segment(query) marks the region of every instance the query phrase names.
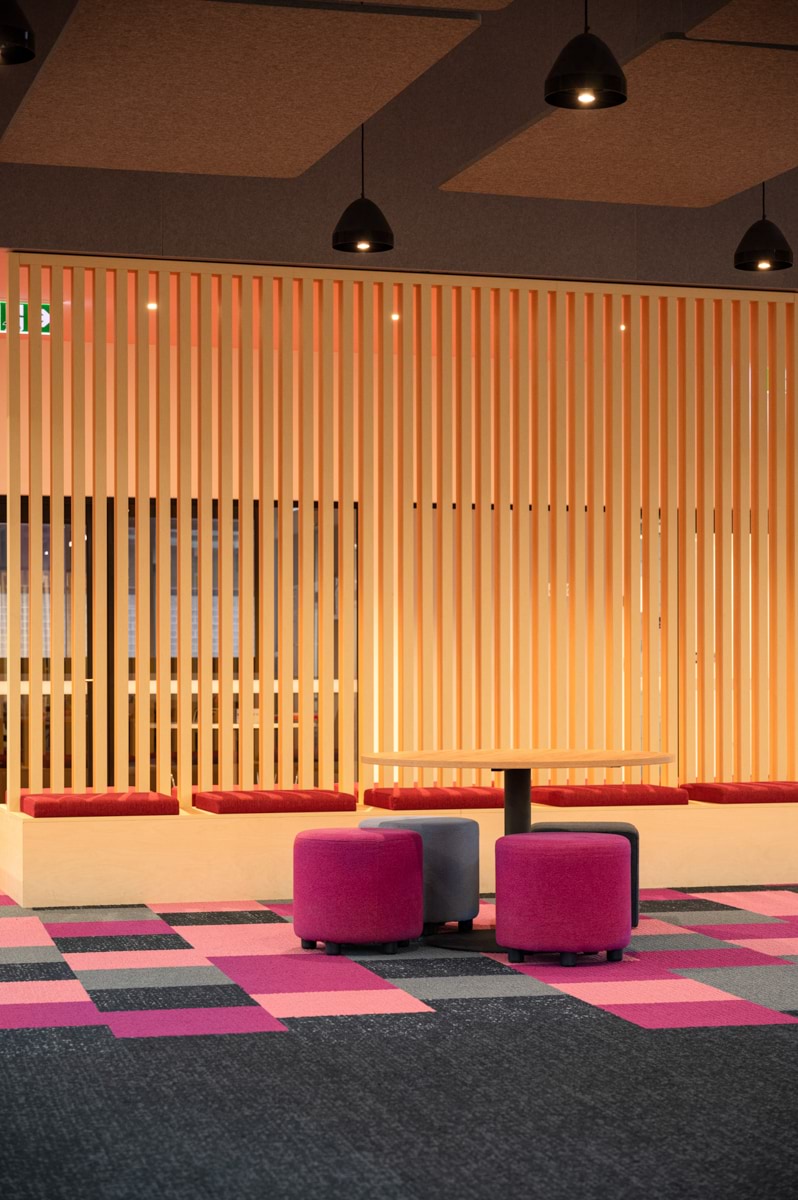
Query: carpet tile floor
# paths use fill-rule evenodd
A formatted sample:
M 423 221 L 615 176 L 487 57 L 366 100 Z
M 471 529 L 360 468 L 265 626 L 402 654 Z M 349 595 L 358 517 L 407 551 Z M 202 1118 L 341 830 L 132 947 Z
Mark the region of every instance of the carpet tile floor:
M 521 1004 L 531 1013 L 543 1001 L 576 1003 L 650 1030 L 798 1024 L 798 884 L 764 888 L 652 889 L 641 894 L 641 918 L 622 963 L 609 965 L 603 956 L 584 956 L 575 968 L 562 968 L 554 955 L 528 956 L 524 964 L 509 964 L 505 953 L 475 954 L 417 943 L 394 957 L 360 946 L 337 958 L 301 949 L 291 926 L 291 902 L 254 900 L 26 910 L 0 895 L 0 1030 L 102 1028 L 114 1039 L 289 1032 L 314 1019 L 414 1014 L 431 1018 L 461 1000 L 484 1005 L 486 1020 L 497 1002 Z M 491 928 L 495 912 L 489 899 L 483 902 L 476 927 Z

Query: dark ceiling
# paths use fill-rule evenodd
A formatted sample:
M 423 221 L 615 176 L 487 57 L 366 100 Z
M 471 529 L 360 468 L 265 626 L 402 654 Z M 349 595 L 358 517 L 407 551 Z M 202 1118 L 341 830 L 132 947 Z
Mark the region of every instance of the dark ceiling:
M 253 23 L 279 11 L 227 0 L 139 0 L 148 11 L 203 10 L 206 35 L 216 20 L 248 22 L 249 60 L 227 42 L 228 59 L 206 74 L 204 95 L 192 93 L 191 49 L 204 53 L 196 22 L 188 22 L 183 44 L 173 30 L 144 60 L 127 49 L 141 44 L 133 23 L 120 25 L 120 8 L 131 0 L 20 0 L 37 33 L 39 55 L 31 66 L 4 69 L 0 78 L 0 244 L 31 250 L 477 274 L 739 286 L 754 282 L 732 268 L 734 245 L 759 212 L 752 173 L 782 171 L 769 181 L 769 214 L 798 246 L 798 172 L 784 153 L 769 91 L 773 73 L 749 66 L 741 75 L 738 98 L 726 121 L 714 99 L 708 67 L 685 78 L 658 68 L 659 87 L 691 88 L 689 107 L 710 112 L 714 138 L 702 156 L 687 139 L 687 124 L 658 111 L 646 160 L 629 150 L 638 144 L 610 124 L 616 111 L 629 123 L 634 105 L 600 114 L 609 150 L 586 146 L 583 125 L 574 139 L 572 180 L 568 123 L 557 129 L 542 98 L 542 81 L 562 45 L 580 28 L 581 0 L 484 0 L 481 24 L 428 23 L 335 14 L 331 21 L 361 21 L 355 47 L 312 32 L 318 13 L 290 13 L 301 25 Z M 630 82 L 644 76 L 647 49 L 666 32 L 691 30 L 709 18 L 764 41 L 798 5 L 783 0 L 591 0 L 591 26 L 629 67 Z M 358 193 L 358 120 L 367 122 L 367 189 L 389 218 L 396 234 L 396 250 L 366 259 L 334 254 L 329 237 L 342 208 Z M 686 162 L 700 160 L 710 186 L 669 191 L 665 185 L 679 168 L 682 141 Z M 595 176 L 608 196 L 644 196 L 640 205 L 577 199 L 581 179 Z M 795 288 L 794 270 L 756 281 L 756 287 Z M 248 85 L 246 61 L 252 62 L 253 107 L 234 120 Z M 657 182 L 658 138 L 672 165 Z M 728 197 L 704 207 L 685 207 L 685 198 L 714 196 Z M 150 88 L 147 120 L 129 107 Z M 762 165 L 753 166 L 742 140 L 742 122 Z M 99 21 L 116 22 L 112 39 L 96 36 Z M 534 141 L 548 148 L 537 179 Z M 164 102 L 164 126 L 160 128 L 154 95 Z M 561 114 L 588 124 L 594 114 Z M 392 23 L 387 55 L 383 20 Z

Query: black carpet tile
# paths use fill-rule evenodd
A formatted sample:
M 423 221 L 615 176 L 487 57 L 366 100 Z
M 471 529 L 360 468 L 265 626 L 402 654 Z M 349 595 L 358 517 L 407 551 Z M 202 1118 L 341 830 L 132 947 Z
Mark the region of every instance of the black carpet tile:
M 685 893 L 742 892 L 773 891 L 771 890 L 798 892 L 798 885 L 794 884 L 786 885 L 774 885 L 741 885 L 705 886 L 685 888 L 678 887 L 671 890 Z
M 156 1010 L 175 1010 L 179 1009 L 242 1006 L 255 1006 L 256 1002 L 243 989 L 233 984 L 150 987 L 122 989 L 113 988 L 101 990 L 88 988 L 90 997 L 100 1012 Z
M 713 901 L 701 899 L 686 898 L 682 900 L 673 899 L 661 900 L 640 900 L 640 911 L 645 914 L 667 911 L 696 911 L 733 910 L 735 906 Z
M 285 923 L 285 918 L 275 913 L 265 910 L 247 910 L 245 911 L 216 911 L 176 913 L 162 914 L 162 919 L 171 926 L 204 925 L 231 925 L 273 923 Z
M 91 913 L 97 911 L 106 911 L 110 908 L 117 910 L 140 910 L 146 906 L 141 903 L 129 904 L 115 904 L 93 905 L 39 906 L 33 910 L 34 912 L 41 911 L 47 912 L 70 911 L 81 911 L 86 912 L 89 918 Z
M 88 1027 L 62 1027 L 26 1029 L 0 1030 L 0 1061 L 3 1071 L 8 1071 L 10 1060 L 17 1058 L 45 1060 L 44 1065 L 39 1061 L 39 1069 L 60 1069 L 61 1055 L 68 1053 L 93 1054 L 116 1051 L 118 1043 L 108 1026 L 92 1026 Z M 0 1138 L 0 1193 L 3 1185 L 3 1146 Z
M 11 982 L 64 980 L 76 978 L 75 974 L 66 963 L 56 962 L 47 962 L 43 963 L 18 963 L 0 964 L 0 983 Z
M 798 1192 L 798 1091 L 795 1087 L 796 1035 L 793 1027 L 646 1031 L 569 997 L 437 1001 L 435 1013 L 293 1020 L 284 1034 L 118 1040 L 109 1053 L 96 1031 L 59 1031 L 39 1053 L 6 1055 L 0 1075 L 5 1193 L 15 1200 L 393 1200 L 516 1200 L 793 1200 Z
M 419 958 L 413 957 L 403 958 L 398 955 L 388 960 L 384 959 L 359 959 L 360 964 L 381 977 L 391 979 L 433 977 L 501 975 L 514 974 L 512 968 L 481 955 L 457 956 L 449 956 L 438 958 Z
M 191 949 L 190 943 L 177 933 L 171 934 L 99 936 L 52 937 L 58 950 L 64 955 L 88 952 L 107 952 L 136 950 Z

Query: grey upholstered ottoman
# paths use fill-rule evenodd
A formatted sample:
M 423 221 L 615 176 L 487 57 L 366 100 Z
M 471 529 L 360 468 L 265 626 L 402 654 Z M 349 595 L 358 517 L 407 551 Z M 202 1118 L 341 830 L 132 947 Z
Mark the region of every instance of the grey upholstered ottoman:
M 636 827 L 630 823 L 620 822 L 596 822 L 535 822 L 531 827 L 532 833 L 560 832 L 616 834 L 625 837 L 630 841 L 631 855 L 631 891 L 632 927 L 639 925 L 639 833 Z
M 393 816 L 367 818 L 359 823 L 361 829 L 401 829 L 417 831 L 421 836 L 423 845 L 424 913 L 425 932 L 430 932 L 431 927 L 456 920 L 460 931 L 469 931 L 479 910 L 479 823 L 469 818 L 429 816 Z

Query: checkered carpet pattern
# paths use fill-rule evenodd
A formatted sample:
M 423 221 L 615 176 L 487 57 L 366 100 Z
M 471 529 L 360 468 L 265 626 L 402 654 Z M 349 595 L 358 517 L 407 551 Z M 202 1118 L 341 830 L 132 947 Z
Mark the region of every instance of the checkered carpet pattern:
M 539 999 L 571 998 L 647 1029 L 798 1024 L 798 884 L 764 888 L 662 889 L 641 892 L 642 918 L 621 964 L 608 964 L 603 955 L 582 957 L 575 968 L 561 968 L 555 955 L 528 956 L 523 964 L 509 964 L 505 953 L 476 954 L 417 943 L 394 957 L 373 948 L 352 946 L 341 958 L 301 949 L 291 923 L 291 903 L 252 900 L 26 910 L 0 894 L 0 1030 L 104 1026 L 116 1039 L 215 1034 L 297 1032 L 305 1018 L 434 1013 L 438 1001 L 510 998 L 529 1003 L 531 1019 Z M 490 928 L 495 920 L 490 897 L 482 905 L 475 927 Z

